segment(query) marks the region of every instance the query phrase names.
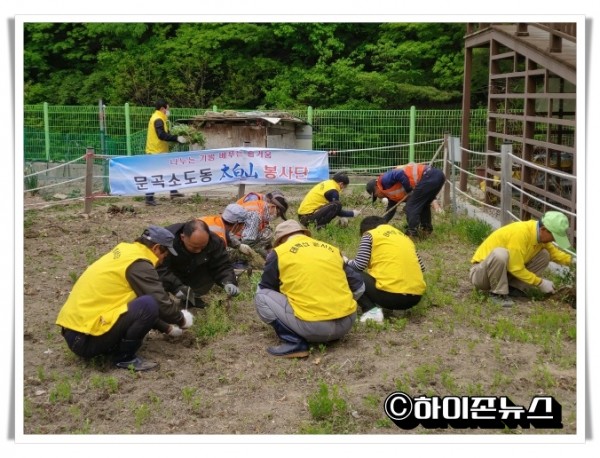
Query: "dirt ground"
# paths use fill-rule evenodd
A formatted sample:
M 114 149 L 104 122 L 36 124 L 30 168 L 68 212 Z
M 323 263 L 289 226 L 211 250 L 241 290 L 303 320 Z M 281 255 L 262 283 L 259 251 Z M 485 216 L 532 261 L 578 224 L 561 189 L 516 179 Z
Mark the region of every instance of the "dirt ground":
M 432 239 L 418 249 L 438 288 L 430 306 L 410 313 L 388 313 L 385 327 L 356 325 L 346 337 L 332 344 L 313 346 L 309 357 L 302 360 L 279 359 L 266 354 L 266 347 L 277 343 L 276 333 L 257 318 L 252 298 L 260 273 L 239 277 L 243 293 L 228 304 L 220 288 L 210 293 L 211 309 L 193 309 L 197 324 L 176 340 L 151 331 L 138 354 L 160 364 L 158 370 L 138 373 L 113 368 L 107 361 L 84 361 L 70 353 L 54 321 L 76 278 L 95 260 L 121 241 L 132 241 L 149 224 L 165 225 L 203 215 L 218 213 L 233 197 L 188 198 L 172 201 L 162 198 L 158 207 L 147 207 L 137 198 L 98 200 L 89 218 L 81 215 L 81 204 L 26 211 L 24 224 L 23 345 L 23 400 L 24 435 L 176 435 L 294 435 L 320 433 L 375 435 L 517 434 L 521 435 L 558 434 L 574 435 L 577 431 L 576 398 L 576 341 L 560 334 L 553 341 L 515 341 L 490 329 L 500 329 L 499 322 L 529 327 L 542 307 L 574 323 L 577 311 L 559 300 L 520 299 L 512 309 L 494 309 L 485 299 L 475 300 L 466 272 L 473 247 L 435 231 Z M 516 404 L 528 406 L 533 396 L 550 394 L 562 405 L 563 429 L 502 430 L 399 428 L 387 419 L 381 403 L 390 393 L 400 389 L 412 395 L 471 395 L 508 396 Z M 332 398 L 344 400 L 328 417 L 316 418 L 311 412 L 311 398 L 325 385 Z M 220 313 L 218 322 L 228 328 L 201 335 L 193 330 L 212 313 Z M 356 225 L 348 228 L 358 238 Z M 26 202 L 42 201 L 27 197 Z M 403 223 L 397 215 L 393 222 Z

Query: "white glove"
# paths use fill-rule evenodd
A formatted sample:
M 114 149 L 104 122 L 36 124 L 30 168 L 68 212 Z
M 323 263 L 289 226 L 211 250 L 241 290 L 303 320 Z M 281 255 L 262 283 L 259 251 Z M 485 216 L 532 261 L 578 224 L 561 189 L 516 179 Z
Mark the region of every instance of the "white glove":
M 238 248 L 241 253 L 247 255 L 251 255 L 253 252 L 252 248 L 249 245 L 245 244 L 240 244 L 240 245 Z
M 381 201 L 384 206 L 387 206 L 389 202 L 389 199 L 387 197 L 383 197 L 382 199 L 381 197 Z
M 348 257 L 342 254 L 343 260 L 345 265 L 346 264 L 347 264 L 349 260 Z
M 360 215 L 361 213 L 361 211 L 359 210 L 352 210 L 354 218 L 355 217 L 356 217 Z
M 179 337 L 183 334 L 183 330 L 178 326 L 173 324 L 170 326 L 168 331 L 167 334 L 172 337 Z
M 224 285 L 224 290 L 228 295 L 229 296 L 233 297 L 238 295 L 240 291 L 239 292 L 239 288 L 235 285 L 231 283 L 229 283 Z
M 342 227 L 347 227 L 349 223 L 348 220 L 348 218 L 343 217 L 339 217 L 338 222 L 338 224 Z
M 540 290 L 541 291 L 546 294 L 554 293 L 555 292 L 554 287 L 554 285 L 552 281 L 546 279 L 542 279 L 541 283 L 538 286 Z
M 179 136 L 178 135 L 177 140 L 180 144 L 184 144 L 188 143 L 188 139 L 185 137 L 183 136 Z
M 192 313 L 187 310 L 182 310 L 181 312 L 183 315 L 184 319 L 184 323 L 181 327 L 184 329 L 186 329 L 190 328 L 193 324 L 194 317 Z

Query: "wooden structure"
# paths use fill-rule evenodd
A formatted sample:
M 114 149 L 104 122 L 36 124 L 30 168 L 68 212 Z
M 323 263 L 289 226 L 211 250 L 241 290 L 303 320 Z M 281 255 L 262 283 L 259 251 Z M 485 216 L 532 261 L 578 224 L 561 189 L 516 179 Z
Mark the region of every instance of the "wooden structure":
M 513 163 L 513 184 L 528 194 L 574 214 L 576 210 L 576 187 L 574 181 L 545 172 L 543 168 L 560 170 L 566 174 L 576 174 L 576 88 L 576 23 L 517 23 L 513 24 L 468 24 L 465 39 L 465 70 L 464 81 L 461 167 L 467 171 L 471 157 L 464 149 L 469 149 L 469 119 L 474 50 L 488 53 L 488 108 L 487 153 L 500 152 L 504 143 L 512 143 L 512 154 L 524 160 Z M 521 220 L 537 217 L 552 208 L 522 193 L 513 202 L 512 211 Z M 498 158 L 489 155 L 483 165 L 486 178 L 498 175 L 499 165 Z M 501 191 L 489 185 L 485 191 L 488 198 L 501 195 Z M 467 190 L 467 176 L 463 171 L 460 181 L 461 190 Z M 571 215 L 572 228 L 576 219 Z M 541 166 L 536 168 L 531 163 Z

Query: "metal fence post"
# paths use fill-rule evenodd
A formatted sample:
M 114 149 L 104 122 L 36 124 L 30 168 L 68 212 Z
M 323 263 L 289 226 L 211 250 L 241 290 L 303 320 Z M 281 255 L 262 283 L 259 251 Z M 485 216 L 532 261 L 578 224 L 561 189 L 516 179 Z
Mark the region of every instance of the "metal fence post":
M 415 149 L 416 127 L 416 107 L 412 105 L 410 109 L 409 132 L 409 162 L 415 162 Z
M 131 156 L 132 149 L 131 140 L 131 131 L 130 112 L 129 103 L 125 103 L 124 108 L 125 122 L 126 142 L 126 146 L 127 156 Z
M 507 184 L 512 182 L 512 160 L 511 156 L 513 147 L 511 142 L 504 142 L 501 147 L 501 216 L 500 220 L 502 225 L 507 224 L 513 220 L 508 216 L 512 210 L 512 188 Z
M 50 141 L 49 120 L 49 116 L 48 103 L 44 101 L 43 106 L 44 132 L 45 144 L 45 150 L 46 160 L 48 164 L 50 161 Z
M 86 164 L 85 187 L 84 213 L 88 215 L 91 213 L 92 204 L 93 198 L 92 192 L 93 182 L 93 178 L 94 156 L 95 156 L 93 147 L 86 147 L 86 153 L 85 158 Z

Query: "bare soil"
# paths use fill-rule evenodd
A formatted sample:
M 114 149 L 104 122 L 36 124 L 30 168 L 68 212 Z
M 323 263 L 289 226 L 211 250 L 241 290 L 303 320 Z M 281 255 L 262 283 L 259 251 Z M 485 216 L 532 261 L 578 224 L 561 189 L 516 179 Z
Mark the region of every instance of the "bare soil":
M 430 288 L 440 289 L 431 295 L 429 303 L 410 312 L 388 314 L 385 327 L 356 324 L 351 333 L 336 343 L 314 346 L 309 357 L 302 360 L 277 359 L 264 350 L 278 341 L 274 332 L 256 317 L 252 297 L 260 272 L 239 277 L 243 293 L 229 303 L 218 287 L 210 293 L 210 309 L 193 309 L 197 323 L 180 338 L 173 339 L 152 331 L 138 354 L 160 364 L 158 369 L 140 374 L 114 368 L 105 360 L 84 361 L 70 353 L 54 321 L 74 282 L 88 265 L 120 242 L 134 240 L 148 224 L 164 225 L 218 212 L 236 197 L 231 195 L 208 199 L 188 198 L 171 201 L 162 197 L 158 207 L 147 207 L 138 199 L 99 199 L 89 217 L 82 215 L 82 203 L 26 211 L 24 225 L 23 344 L 24 352 L 23 385 L 24 420 L 24 435 L 98 434 L 103 435 L 206 435 L 210 434 L 291 435 L 318 433 L 375 435 L 448 434 L 507 434 L 502 430 L 454 429 L 428 430 L 420 426 L 412 430 L 401 430 L 386 418 L 381 402 L 399 388 L 411 395 L 473 395 L 508 396 L 516 404 L 528 406 L 533 396 L 551 394 L 562 406 L 563 429 L 514 430 L 515 435 L 576 434 L 576 340 L 566 338 L 562 327 L 554 341 L 517 341 L 497 332 L 500 323 L 511 323 L 518 328 L 531 329 L 541 310 L 555 312 L 558 317 L 567 317 L 567 325 L 575 322 L 576 310 L 563 300 L 520 299 L 512 309 L 500 309 L 474 294 L 468 279 L 468 264 L 474 248 L 451 235 L 437 232 L 418 248 L 431 275 Z M 318 420 L 311 412 L 309 399 L 325 384 L 331 395 L 345 402 L 330 415 Z M 212 335 L 199 335 L 195 328 L 218 310 L 229 329 Z M 358 239 L 357 222 L 352 222 L 348 229 Z M 404 222 L 401 214 L 392 221 L 399 226 Z M 26 203 L 41 201 L 27 196 Z

